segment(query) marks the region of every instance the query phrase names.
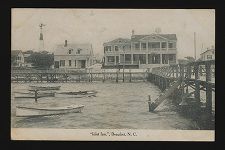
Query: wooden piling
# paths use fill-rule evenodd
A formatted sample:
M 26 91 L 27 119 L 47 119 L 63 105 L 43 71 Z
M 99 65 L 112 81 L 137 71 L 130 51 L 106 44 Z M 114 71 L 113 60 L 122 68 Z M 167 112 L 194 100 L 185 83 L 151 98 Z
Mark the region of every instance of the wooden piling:
M 212 111 L 212 88 L 210 82 L 211 84 L 211 65 L 210 63 L 206 63 L 206 110 L 208 115 L 211 115 Z

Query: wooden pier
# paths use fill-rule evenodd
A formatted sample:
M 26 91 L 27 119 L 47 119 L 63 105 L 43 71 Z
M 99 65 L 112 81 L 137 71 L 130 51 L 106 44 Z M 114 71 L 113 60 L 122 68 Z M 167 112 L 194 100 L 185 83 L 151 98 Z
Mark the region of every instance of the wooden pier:
M 173 92 L 172 96 L 174 101 L 179 107 L 182 111 L 189 115 L 193 118 L 203 120 L 201 124 L 207 124 L 212 121 L 214 123 L 215 108 L 213 108 L 213 98 L 213 94 L 215 94 L 215 60 L 211 60 L 209 61 L 203 61 L 193 62 L 186 64 L 179 64 L 162 67 L 153 68 L 151 72 L 150 72 L 148 76 L 148 80 L 156 85 L 163 91 L 170 88 L 172 83 L 178 79 L 179 77 L 182 81 L 177 89 Z M 214 125 L 212 124 L 207 127 L 211 129 Z

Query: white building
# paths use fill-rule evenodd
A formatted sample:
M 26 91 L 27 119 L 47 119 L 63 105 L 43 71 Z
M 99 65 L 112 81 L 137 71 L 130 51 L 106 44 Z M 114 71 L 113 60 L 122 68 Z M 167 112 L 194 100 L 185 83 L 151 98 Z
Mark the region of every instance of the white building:
M 212 49 L 208 49 L 204 52 L 200 54 L 201 58 L 202 61 L 211 60 L 215 60 L 215 48 L 210 48 Z
M 11 65 L 16 67 L 20 67 L 24 66 L 24 56 L 21 50 L 12 50 L 11 53 Z
M 175 64 L 177 61 L 177 39 L 176 34 L 158 34 L 142 35 L 138 35 L 134 34 L 134 30 L 132 33 L 131 39 L 118 38 L 114 40 L 107 42 L 103 44 L 104 48 L 104 67 L 107 68 L 115 68 L 123 66 L 126 68 L 147 68 L 163 66 L 170 64 Z
M 78 69 L 76 68 L 86 68 L 92 65 L 93 65 L 93 52 L 92 45 L 88 43 L 82 44 L 75 44 L 73 43 L 69 44 L 68 45 L 67 40 L 65 40 L 65 43 L 57 46 L 54 53 L 54 67 L 57 68 Z

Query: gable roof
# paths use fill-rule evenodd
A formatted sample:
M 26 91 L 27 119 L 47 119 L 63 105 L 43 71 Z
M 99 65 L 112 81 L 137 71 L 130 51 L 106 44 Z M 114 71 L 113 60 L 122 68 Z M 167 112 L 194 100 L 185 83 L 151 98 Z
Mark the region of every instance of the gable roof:
M 22 53 L 22 51 L 20 50 L 12 50 L 11 53 L 12 56 L 16 56 L 20 53 Z
M 176 34 L 151 34 L 149 35 L 133 35 L 131 38 L 132 41 L 137 41 L 147 36 L 149 36 L 154 35 L 152 36 L 156 35 L 154 36 L 160 36 L 169 40 L 177 40 Z
M 215 51 L 215 49 L 207 49 L 207 50 L 201 53 L 200 55 L 201 55 L 209 51 Z
M 119 44 L 122 43 L 120 44 L 128 43 L 128 44 L 132 41 L 130 39 L 124 38 L 118 38 L 111 41 L 103 43 L 106 44 Z
M 80 50 L 80 54 L 79 55 L 91 55 L 93 54 L 92 45 L 88 43 L 84 43 L 80 44 L 67 44 L 66 48 L 64 45 L 64 44 L 57 45 L 54 51 L 54 55 L 78 55 L 77 53 L 78 50 Z M 69 49 L 73 50 L 71 52 L 71 54 L 68 54 Z

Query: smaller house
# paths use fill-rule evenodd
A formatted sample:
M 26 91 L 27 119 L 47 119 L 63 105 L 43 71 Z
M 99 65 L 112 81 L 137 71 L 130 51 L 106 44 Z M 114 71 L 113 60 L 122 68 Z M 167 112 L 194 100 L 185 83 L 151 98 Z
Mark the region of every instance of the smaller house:
M 24 66 L 24 55 L 22 51 L 20 50 L 12 50 L 11 53 L 11 65 L 14 67 L 20 67 Z
M 24 65 L 25 67 L 29 67 L 30 69 L 32 66 L 33 68 L 32 63 L 28 62 L 28 60 L 31 54 L 33 54 L 33 51 L 31 50 L 27 50 L 29 51 L 23 52 L 24 56 Z
M 202 61 L 211 60 L 215 60 L 215 48 L 212 47 L 211 49 L 208 49 L 204 52 L 200 54 L 201 58 Z
M 57 46 L 54 53 L 54 67 L 56 68 L 71 69 L 86 68 L 92 65 L 93 65 L 93 52 L 92 45 L 88 43 L 81 44 L 73 43 L 67 43 L 67 40 L 65 40 L 65 43 Z

